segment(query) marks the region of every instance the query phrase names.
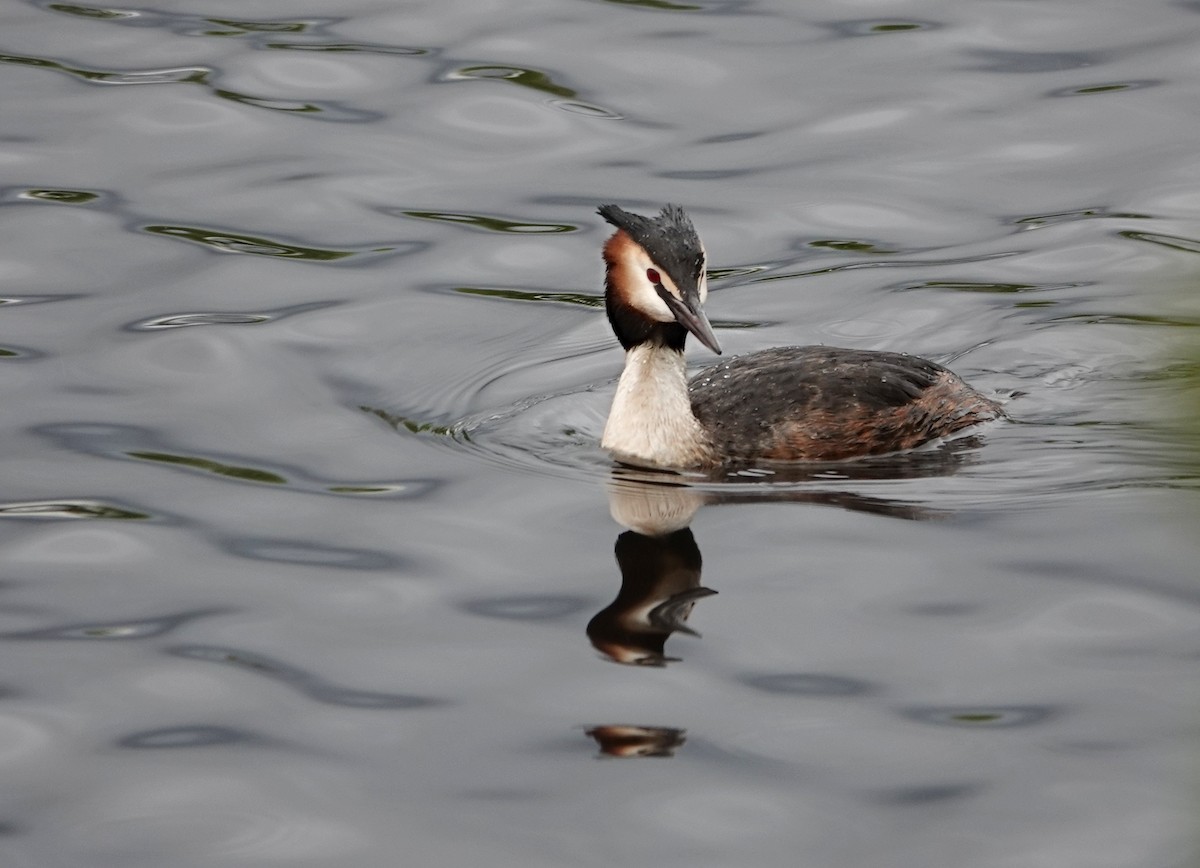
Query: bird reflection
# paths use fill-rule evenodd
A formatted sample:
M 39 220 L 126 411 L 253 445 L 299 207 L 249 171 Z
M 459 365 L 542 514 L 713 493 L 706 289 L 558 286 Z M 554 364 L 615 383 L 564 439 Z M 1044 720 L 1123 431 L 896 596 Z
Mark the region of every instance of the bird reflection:
M 601 755 L 622 758 L 671 757 L 676 749 L 684 744 L 686 731 L 682 729 L 621 724 L 595 726 L 586 730 L 586 734 L 597 742 Z
M 626 467 L 614 468 L 608 488 L 610 511 L 615 521 L 629 529 L 617 538 L 615 552 L 623 583 L 615 599 L 591 619 L 586 630 L 593 646 L 617 663 L 659 667 L 680 660 L 665 653 L 666 640 L 675 632 L 699 635 L 686 623 L 697 601 L 717 592 L 700 584 L 702 558 L 689 525 L 701 506 L 720 504 L 780 502 L 830 505 L 850 510 L 911 520 L 929 520 L 949 515 L 947 511 L 900 499 L 868 495 L 843 488 L 843 483 L 871 480 L 903 479 L 952 475 L 971 458 L 980 440 L 971 436 L 948 442 L 933 450 L 916 451 L 851 462 L 795 464 L 749 475 L 725 476 L 720 484 L 706 477 Z
M 701 506 L 769 502 L 817 504 L 910 520 L 928 520 L 946 517 L 951 512 L 916 502 L 850 491 L 849 482 L 951 476 L 972 460 L 980 439 L 967 436 L 934 449 L 831 464 L 812 463 L 718 477 L 621 467 L 614 468 L 608 487 L 610 513 L 616 522 L 627 528 L 616 540 L 615 552 L 622 583 L 616 598 L 590 620 L 586 631 L 593 646 L 614 662 L 645 667 L 663 667 L 682 658 L 667 655 L 666 642 L 675 632 L 699 636 L 687 623 L 697 602 L 718 592 L 701 585 L 702 557 L 689 525 Z M 671 757 L 685 742 L 685 729 L 624 724 L 588 726 L 586 733 L 598 744 L 601 757 Z
M 676 631 L 698 636 L 686 623 L 696 601 L 717 592 L 700 585 L 701 555 L 690 528 L 685 527 L 662 535 L 650 536 L 629 529 L 617 538 L 615 552 L 622 577 L 622 584 L 616 599 L 592 618 L 587 627 L 588 636 L 595 647 L 615 662 L 648 666 L 661 666 L 679 659 L 665 655 L 665 641 Z

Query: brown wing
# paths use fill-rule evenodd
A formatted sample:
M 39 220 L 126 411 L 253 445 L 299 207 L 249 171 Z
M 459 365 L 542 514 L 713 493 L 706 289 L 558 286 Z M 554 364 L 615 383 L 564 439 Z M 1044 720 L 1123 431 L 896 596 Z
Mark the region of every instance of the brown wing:
M 693 411 L 709 434 L 717 453 L 736 459 L 803 460 L 832 460 L 906 449 L 1000 415 L 999 405 L 979 394 L 946 368 L 924 359 L 903 354 L 814 346 L 779 348 L 734 358 L 699 373 L 689 384 Z

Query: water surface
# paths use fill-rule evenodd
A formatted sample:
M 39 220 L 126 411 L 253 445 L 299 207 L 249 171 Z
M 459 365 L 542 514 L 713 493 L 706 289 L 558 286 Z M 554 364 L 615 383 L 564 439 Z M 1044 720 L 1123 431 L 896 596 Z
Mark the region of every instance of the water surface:
M 103 7 L 36 1 L 1 10 L 0 360 L 6 371 L 0 546 L 5 671 L 0 681 L 1 849 L 5 866 L 753 865 L 1184 865 L 1196 862 L 1197 454 L 1200 186 L 1193 80 L 1200 5 L 1162 2 L 1101 7 L 1080 0 L 887 3 L 571 0 L 307 4 L 255 2 Z M 711 257 L 709 313 L 728 352 L 811 342 L 914 352 L 946 364 L 1006 403 L 1012 418 L 968 438 L 899 458 L 698 480 L 615 473 L 597 444 L 621 357 L 602 314 L 599 202 L 640 210 L 678 201 L 691 212 Z

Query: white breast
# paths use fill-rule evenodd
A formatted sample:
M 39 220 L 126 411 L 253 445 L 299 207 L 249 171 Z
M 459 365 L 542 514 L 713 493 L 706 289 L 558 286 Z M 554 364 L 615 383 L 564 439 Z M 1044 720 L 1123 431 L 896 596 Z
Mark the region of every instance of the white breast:
M 602 439 L 602 446 L 619 461 L 642 466 L 683 468 L 704 464 L 710 450 L 706 436 L 692 412 L 688 395 L 683 353 L 660 346 L 638 345 L 627 352 L 625 367 L 620 379 Z

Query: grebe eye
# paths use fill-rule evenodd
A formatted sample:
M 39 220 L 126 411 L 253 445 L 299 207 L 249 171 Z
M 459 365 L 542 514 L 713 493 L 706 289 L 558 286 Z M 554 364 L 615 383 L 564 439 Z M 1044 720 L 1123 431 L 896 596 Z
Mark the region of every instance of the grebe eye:
M 661 277 L 658 271 L 650 267 L 646 272 L 646 276 L 650 282 L 657 285 L 661 283 Z

